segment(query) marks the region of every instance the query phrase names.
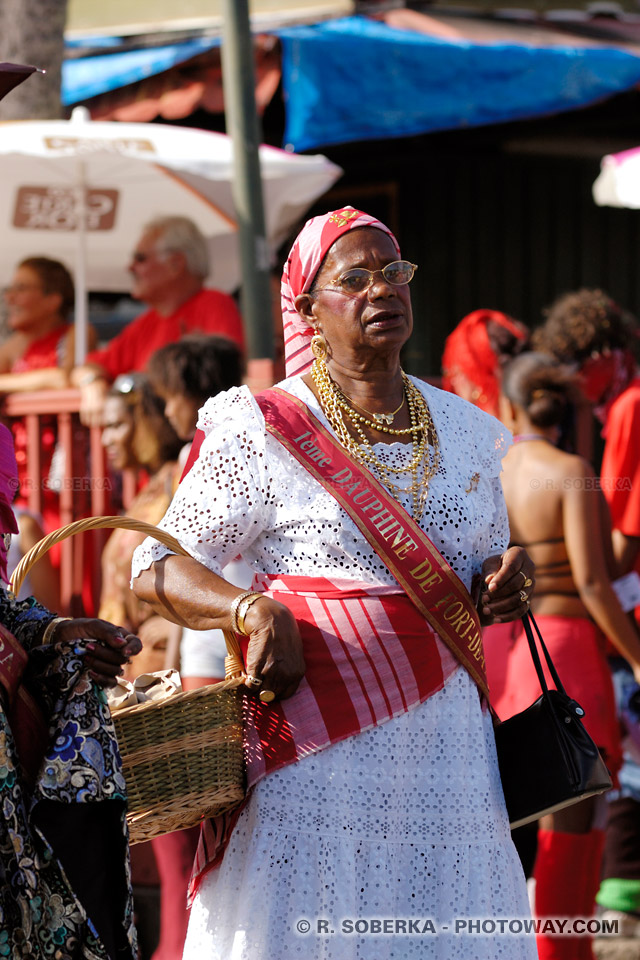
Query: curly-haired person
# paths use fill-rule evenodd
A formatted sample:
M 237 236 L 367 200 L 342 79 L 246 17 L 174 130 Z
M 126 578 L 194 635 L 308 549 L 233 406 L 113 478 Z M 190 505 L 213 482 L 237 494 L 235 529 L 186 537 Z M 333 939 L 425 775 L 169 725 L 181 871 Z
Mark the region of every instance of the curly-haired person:
M 562 296 L 549 308 L 545 323 L 532 335 L 535 348 L 552 354 L 562 361 L 574 364 L 579 370 L 581 387 L 602 424 L 605 443 L 601 469 L 601 487 L 610 509 L 613 532 L 613 548 L 619 577 L 640 569 L 640 381 L 633 349 L 638 333 L 637 322 L 602 290 L 584 289 Z M 620 789 L 609 793 L 607 830 L 602 884 L 597 899 L 599 904 L 618 915 L 621 933 L 640 932 L 640 765 L 640 756 L 626 749 L 619 777 Z M 634 695 L 640 693 L 627 662 L 618 656 L 611 660 L 619 713 L 623 722 L 634 715 L 629 706 Z M 640 621 L 640 610 L 637 606 L 636 617 Z

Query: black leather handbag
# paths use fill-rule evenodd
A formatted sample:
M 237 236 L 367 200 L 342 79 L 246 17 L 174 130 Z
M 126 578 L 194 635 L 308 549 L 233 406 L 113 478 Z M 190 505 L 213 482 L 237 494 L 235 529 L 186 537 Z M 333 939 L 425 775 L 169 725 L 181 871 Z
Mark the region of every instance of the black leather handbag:
M 498 760 L 509 820 L 513 829 L 593 795 L 605 792 L 612 787 L 611 779 L 598 749 L 581 722 L 585 712 L 581 706 L 566 693 L 533 616 L 529 612 L 522 619 L 532 657 L 543 694 L 528 708 L 496 726 L 495 733 Z M 548 689 L 532 627 L 535 631 L 556 689 Z

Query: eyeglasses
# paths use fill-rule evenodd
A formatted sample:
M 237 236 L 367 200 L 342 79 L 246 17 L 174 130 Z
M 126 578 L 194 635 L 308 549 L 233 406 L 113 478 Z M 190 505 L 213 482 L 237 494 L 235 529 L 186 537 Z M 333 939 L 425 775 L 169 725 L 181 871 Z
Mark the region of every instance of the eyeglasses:
M 134 251 L 130 258 L 133 263 L 140 264 L 144 263 L 153 257 L 158 259 L 163 257 L 171 251 L 163 250 L 155 250 L 148 252 L 138 251 Z
M 374 281 L 374 276 L 380 273 L 386 282 L 394 286 L 400 286 L 408 284 L 413 278 L 417 265 L 405 260 L 398 260 L 390 263 L 378 270 L 371 271 L 365 268 L 353 268 L 343 273 L 336 279 L 330 281 L 330 285 L 318 289 L 331 289 L 331 286 L 338 287 L 346 294 L 357 294 L 368 290 Z
M 41 285 L 31 284 L 23 284 L 20 283 L 4 287 L 3 292 L 5 295 L 18 294 L 34 290 L 42 290 Z

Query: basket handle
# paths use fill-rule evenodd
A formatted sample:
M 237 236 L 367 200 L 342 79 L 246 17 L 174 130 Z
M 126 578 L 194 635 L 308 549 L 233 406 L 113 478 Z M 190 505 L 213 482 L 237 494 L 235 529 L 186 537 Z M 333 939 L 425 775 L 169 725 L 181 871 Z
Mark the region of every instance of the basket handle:
M 95 529 L 109 529 L 118 528 L 127 529 L 142 533 L 153 538 L 169 548 L 175 554 L 190 557 L 189 553 L 174 536 L 150 523 L 125 516 L 98 516 L 75 521 L 45 536 L 29 550 L 21 560 L 14 571 L 8 587 L 13 594 L 17 595 L 27 574 L 33 565 L 54 545 L 76 534 Z M 245 674 L 239 643 L 231 631 L 223 631 L 228 655 L 225 661 L 226 678 L 230 679 Z

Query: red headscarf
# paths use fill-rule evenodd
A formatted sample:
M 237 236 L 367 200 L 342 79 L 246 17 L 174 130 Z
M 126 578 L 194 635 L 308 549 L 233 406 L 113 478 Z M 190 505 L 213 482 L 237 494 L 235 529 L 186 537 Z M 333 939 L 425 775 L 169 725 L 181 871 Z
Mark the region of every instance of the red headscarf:
M 446 340 L 442 360 L 442 384 L 445 389 L 465 398 L 492 415 L 497 415 L 500 386 L 500 359 L 492 347 L 487 330 L 488 323 L 492 322 L 508 331 L 519 340 L 525 340 L 527 335 L 523 328 L 501 312 L 483 309 L 472 312 L 463 318 Z
M 371 227 L 382 230 L 390 236 L 400 257 L 399 245 L 391 230 L 378 220 L 350 206 L 310 219 L 296 238 L 283 270 L 281 286 L 281 300 L 283 320 L 286 377 L 304 373 L 311 365 L 313 361 L 310 345 L 313 329 L 295 309 L 295 298 L 300 294 L 308 291 L 325 256 L 333 244 L 341 235 L 354 228 Z

